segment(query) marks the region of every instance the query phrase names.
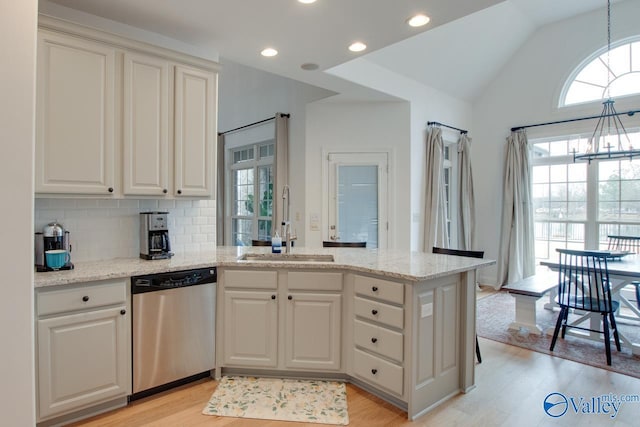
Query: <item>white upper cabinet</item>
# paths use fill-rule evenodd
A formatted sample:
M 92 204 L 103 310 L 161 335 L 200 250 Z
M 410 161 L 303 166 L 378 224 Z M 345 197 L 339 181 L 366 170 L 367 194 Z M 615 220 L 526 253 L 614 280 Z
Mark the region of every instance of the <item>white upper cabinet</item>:
M 35 193 L 64 193 L 108 195 L 114 192 L 114 141 L 115 49 L 105 45 L 75 38 L 41 31 L 38 38 L 36 163 Z
M 104 196 L 118 198 L 137 196 L 209 198 L 213 195 L 217 124 L 217 63 L 40 15 L 38 43 L 36 177 L 35 192 L 37 196 L 74 195 Z
M 124 195 L 163 195 L 168 193 L 169 175 L 169 74 L 170 66 L 167 61 L 153 57 L 139 54 L 125 53 L 124 63 L 123 173 Z
M 215 148 L 216 128 L 216 115 L 217 83 L 216 74 L 190 67 L 176 66 L 175 83 L 175 194 L 179 196 L 198 196 L 207 197 L 212 195 L 213 185 L 213 165 Z

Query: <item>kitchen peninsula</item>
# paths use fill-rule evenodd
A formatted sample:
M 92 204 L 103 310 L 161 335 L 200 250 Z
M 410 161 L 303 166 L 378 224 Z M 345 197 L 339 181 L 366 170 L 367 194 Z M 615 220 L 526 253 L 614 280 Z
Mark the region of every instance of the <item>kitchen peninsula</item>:
M 274 259 L 269 248 L 251 247 L 221 247 L 212 252 L 177 255 L 167 260 L 118 259 L 105 261 L 77 263 L 74 270 L 35 274 L 36 304 L 47 294 L 81 286 L 85 289 L 114 281 L 125 283 L 126 296 L 125 311 L 130 307 L 129 277 L 140 275 L 217 266 L 218 276 L 216 306 L 216 377 L 227 373 L 238 374 L 296 376 L 339 379 L 349 381 L 406 410 L 409 418 L 414 419 L 454 395 L 474 389 L 475 313 L 476 270 L 495 263 L 489 260 L 416 252 L 337 248 L 294 248 L 293 252 Z M 72 409 L 67 408 L 56 416 L 87 409 L 130 394 L 130 379 L 118 395 Z M 42 397 L 39 409 L 39 421 L 43 418 Z

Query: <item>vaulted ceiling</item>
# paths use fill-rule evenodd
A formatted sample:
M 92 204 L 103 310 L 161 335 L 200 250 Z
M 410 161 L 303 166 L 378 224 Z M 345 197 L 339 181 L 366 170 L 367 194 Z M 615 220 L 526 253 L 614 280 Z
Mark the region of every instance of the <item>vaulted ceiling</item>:
M 345 94 L 351 93 L 366 97 L 369 91 L 358 84 L 358 75 L 350 75 L 349 64 L 353 59 L 363 60 L 396 74 L 442 91 L 462 100 L 472 101 L 520 45 L 538 28 L 547 24 L 607 6 L 604 0 L 320 0 L 308 5 L 289 0 L 43 0 L 41 4 L 69 8 L 162 35 L 199 48 L 221 58 L 314 85 Z M 430 23 L 420 28 L 408 27 L 406 20 L 419 11 L 432 17 Z M 363 53 L 352 53 L 346 47 L 356 39 L 365 42 L 368 47 Z M 262 57 L 259 51 L 268 46 L 276 48 L 280 54 L 271 58 Z M 307 63 L 318 64 L 318 70 L 307 71 L 300 67 Z M 340 77 L 326 71 L 341 67 Z

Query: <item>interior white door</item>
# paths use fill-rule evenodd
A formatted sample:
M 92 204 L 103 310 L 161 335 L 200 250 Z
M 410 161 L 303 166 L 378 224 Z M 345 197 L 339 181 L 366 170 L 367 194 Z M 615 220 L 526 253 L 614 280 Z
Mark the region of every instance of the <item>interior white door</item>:
M 326 234 L 326 240 L 332 240 L 342 242 L 356 242 L 367 241 L 367 248 L 387 248 L 388 219 L 387 196 L 388 174 L 388 153 L 358 153 L 330 153 L 327 157 L 329 174 L 328 227 Z

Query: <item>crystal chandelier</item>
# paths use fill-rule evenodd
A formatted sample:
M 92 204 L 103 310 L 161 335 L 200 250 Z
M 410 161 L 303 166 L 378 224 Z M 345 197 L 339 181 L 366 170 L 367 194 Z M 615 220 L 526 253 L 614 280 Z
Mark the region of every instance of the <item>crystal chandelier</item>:
M 611 47 L 611 13 L 610 0 L 607 0 L 607 59 L 608 81 L 607 89 L 608 99 L 603 102 L 603 109 L 591 138 L 589 139 L 586 151 L 582 154 L 577 154 L 574 148 L 574 162 L 578 160 L 587 160 L 590 164 L 592 160 L 603 160 L 628 158 L 631 160 L 635 157 L 640 157 L 640 150 L 634 148 L 628 135 L 620 119 L 620 114 L 616 112 L 614 105 L 614 101 L 610 96 L 610 68 L 609 59 Z

